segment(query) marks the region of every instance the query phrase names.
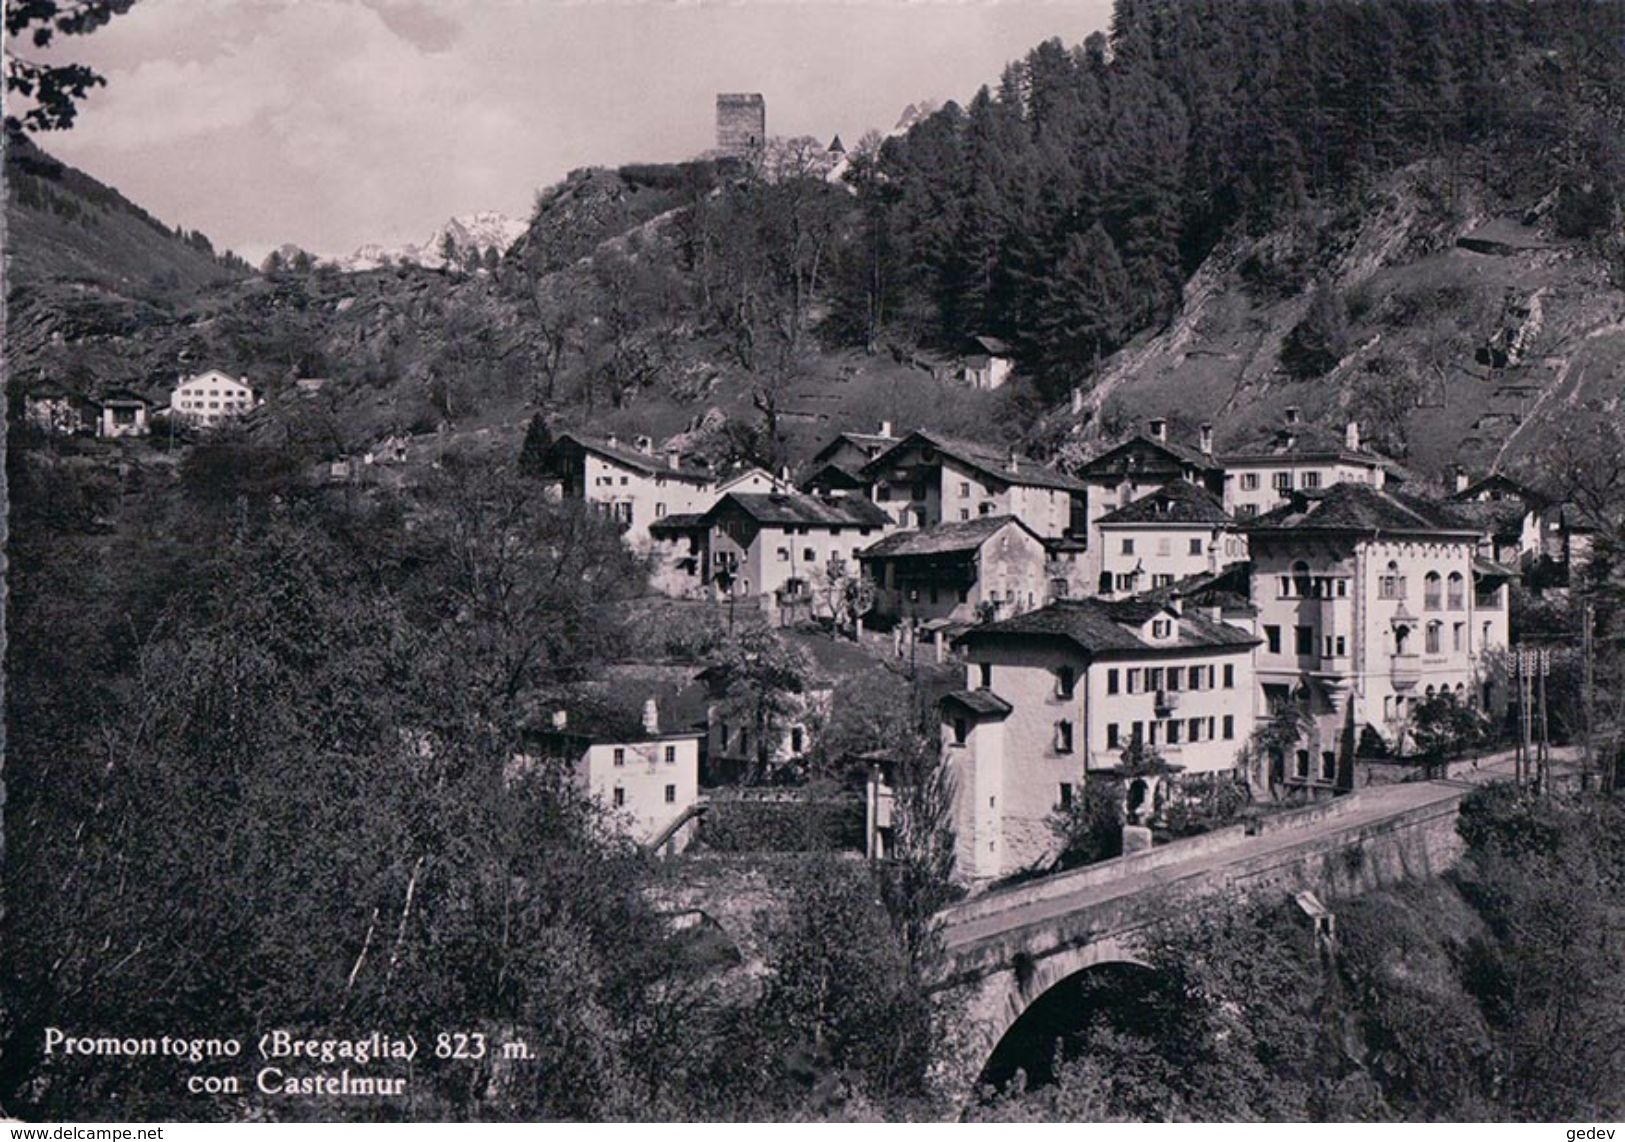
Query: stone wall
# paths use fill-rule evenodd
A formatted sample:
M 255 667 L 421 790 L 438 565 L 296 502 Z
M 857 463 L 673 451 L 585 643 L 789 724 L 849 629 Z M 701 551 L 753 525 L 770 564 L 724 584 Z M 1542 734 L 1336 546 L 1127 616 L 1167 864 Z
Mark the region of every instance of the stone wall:
M 762 94 L 718 94 L 716 98 L 716 116 L 717 148 L 730 155 L 743 156 L 760 147 L 765 139 L 765 100 Z

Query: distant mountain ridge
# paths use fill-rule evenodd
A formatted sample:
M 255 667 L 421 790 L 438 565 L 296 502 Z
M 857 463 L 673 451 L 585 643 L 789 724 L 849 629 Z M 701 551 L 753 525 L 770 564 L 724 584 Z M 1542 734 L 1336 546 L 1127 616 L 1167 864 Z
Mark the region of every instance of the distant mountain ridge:
M 364 244 L 348 255 L 319 260 L 344 272 L 361 272 L 391 265 L 412 264 L 428 268 L 442 268 L 445 264 L 443 253 L 448 237 L 459 252 L 495 248 L 499 256 L 505 253 L 527 229 L 528 223 L 495 211 L 483 211 L 451 218 L 438 228 L 422 243 L 393 247 L 378 243 Z

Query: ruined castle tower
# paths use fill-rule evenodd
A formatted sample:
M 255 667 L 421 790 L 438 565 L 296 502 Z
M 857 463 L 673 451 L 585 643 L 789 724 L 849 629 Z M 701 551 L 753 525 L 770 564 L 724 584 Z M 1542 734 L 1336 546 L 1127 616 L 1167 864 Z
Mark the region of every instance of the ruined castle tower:
M 765 100 L 762 94 L 718 94 L 716 98 L 716 145 L 719 150 L 729 155 L 743 156 L 760 147 L 765 139 Z

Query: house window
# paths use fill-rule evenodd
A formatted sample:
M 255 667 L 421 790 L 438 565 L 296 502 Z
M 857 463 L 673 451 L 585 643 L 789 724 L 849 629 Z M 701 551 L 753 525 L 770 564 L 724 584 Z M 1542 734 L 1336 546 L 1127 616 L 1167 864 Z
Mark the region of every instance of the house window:
M 803 561 L 811 563 L 816 561 L 816 552 L 812 547 L 806 547 L 803 553 Z
M 1182 736 L 1182 723 L 1176 719 L 1167 723 L 1167 736 L 1166 740 L 1169 745 L 1175 745 L 1180 744 Z
M 1233 740 L 1234 736 L 1234 715 L 1224 715 L 1222 719 L 1223 735 L 1224 740 Z
M 993 676 L 993 666 L 989 663 L 978 663 L 979 677 L 979 684 L 981 689 L 990 689 Z
M 666 513 L 666 505 L 663 503 L 657 503 L 655 506 L 655 518 L 663 518 Z
M 1170 691 L 1181 691 L 1184 674 L 1184 668 L 1175 666 L 1167 668 L 1166 677 L 1166 689 Z
M 1385 599 L 1405 599 L 1407 589 L 1405 577 L 1399 574 L 1398 563 L 1391 561 L 1387 567 L 1386 572 L 1379 580 L 1379 597 Z
M 1069 754 L 1073 752 L 1073 723 L 1063 719 L 1055 724 L 1055 752 L 1063 754 Z
M 622 475 L 620 478 L 620 483 L 623 487 L 629 484 L 629 477 Z
M 1195 743 L 1201 741 L 1201 730 L 1203 719 L 1199 718 L 1192 718 L 1188 720 L 1187 728 L 1189 741 Z
M 802 753 L 804 749 L 804 732 L 803 728 L 798 726 L 791 729 L 791 749 L 792 753 L 798 755 Z
M 1312 656 L 1314 652 L 1314 633 L 1312 628 L 1307 626 L 1295 626 L 1295 653 L 1299 656 Z
M 616 787 L 613 791 L 612 800 L 613 806 L 617 808 L 624 807 L 625 803 L 625 789 L 621 787 Z
M 1258 513 L 1258 505 L 1249 503 L 1238 505 L 1236 509 L 1236 514 L 1238 518 L 1248 518 L 1255 517 Z
M 1055 671 L 1055 691 L 1057 698 L 1070 699 L 1074 694 L 1076 680 L 1075 671 L 1069 666 L 1062 666 Z
M 1171 554 L 1171 540 L 1167 537 L 1160 537 L 1157 542 L 1157 554 L 1160 556 L 1167 556 Z
M 1128 591 L 1132 590 L 1134 578 L 1133 573 L 1118 573 L 1116 576 L 1116 590 L 1121 591 Z
M 1310 762 L 1310 752 L 1306 749 L 1297 749 L 1295 756 L 1295 766 L 1294 773 L 1297 778 L 1307 780 L 1309 776 Z
M 1264 628 L 1268 652 L 1272 654 L 1281 654 L 1281 627 L 1267 624 Z
M 1242 490 L 1249 491 L 1257 490 L 1259 486 L 1259 474 L 1255 472 L 1250 472 L 1241 474 L 1240 483 Z
M 1140 721 L 1133 721 L 1131 728 L 1131 741 L 1137 743 L 1143 741 L 1145 736 L 1144 723 Z
M 1336 756 L 1334 751 L 1322 751 L 1321 756 L 1320 776 L 1323 781 L 1331 781 L 1335 779 L 1336 773 Z
M 1134 540 L 1131 538 L 1124 538 L 1121 542 L 1121 553 L 1127 555 L 1134 554 Z
M 968 508 L 961 508 L 959 511 L 959 517 L 960 521 L 968 521 L 970 517 Z
M 1235 684 L 1234 664 L 1225 664 L 1223 668 L 1223 686 L 1227 689 L 1233 689 Z
M 1428 623 L 1425 629 L 1425 653 L 1438 654 L 1441 650 L 1442 623 L 1435 621 Z
M 1167 619 L 1155 619 L 1152 624 L 1152 633 L 1154 638 L 1163 639 L 1170 636 L 1172 628 L 1172 621 Z
M 1452 572 L 1448 579 L 1447 601 L 1448 609 L 1455 611 L 1463 610 L 1465 606 L 1464 591 L 1464 577 L 1458 572 Z
M 666 804 L 674 804 L 676 800 L 676 786 L 673 784 L 667 784 L 664 788 L 664 799 Z
M 969 497 L 971 493 L 970 490 L 970 486 L 968 482 L 961 482 L 959 488 L 959 493 L 961 497 Z
M 1191 556 L 1199 556 L 1203 554 L 1203 541 L 1199 538 L 1190 538 L 1188 546 L 1188 551 Z
M 1107 682 L 1106 691 L 1108 695 L 1116 695 L 1119 691 L 1120 677 L 1118 668 L 1108 669 L 1106 678 Z
M 719 723 L 720 737 L 720 749 L 725 751 L 728 746 L 730 733 L 729 728 L 726 723 Z
M 1071 783 L 1060 783 L 1059 808 L 1063 810 L 1071 809 L 1073 802 L 1073 787 Z
M 1275 489 L 1279 492 L 1290 492 L 1293 487 L 1293 474 L 1288 470 L 1287 472 L 1278 472 L 1274 474 L 1272 483 Z
M 1146 689 L 1149 691 L 1159 691 L 1163 689 L 1163 668 L 1146 668 Z
M 1108 723 L 1106 727 L 1106 745 L 1108 749 L 1115 749 L 1119 748 L 1119 724 L 1115 723 Z
M 625 762 L 625 749 L 621 747 L 614 747 L 612 754 L 612 762 L 614 766 L 624 766 Z
M 1153 589 L 1169 586 L 1174 582 L 1174 576 L 1170 573 L 1163 573 L 1152 575 L 1152 585 Z
M 1310 471 L 1303 474 L 1303 487 L 1306 489 L 1316 489 L 1320 487 L 1321 481 L 1321 476 L 1319 472 Z
M 664 747 L 664 760 L 666 764 L 675 764 L 677 760 L 677 749 L 675 745 L 668 745 Z
M 789 561 L 790 557 L 790 549 L 786 547 L 781 547 L 777 549 L 777 557 L 779 561 Z
M 958 745 L 963 745 L 968 741 L 969 725 L 967 719 L 961 717 L 953 719 L 953 725 L 954 743 Z
M 1434 610 L 1441 609 L 1442 601 L 1442 577 L 1436 572 L 1428 572 L 1424 580 L 1424 609 Z

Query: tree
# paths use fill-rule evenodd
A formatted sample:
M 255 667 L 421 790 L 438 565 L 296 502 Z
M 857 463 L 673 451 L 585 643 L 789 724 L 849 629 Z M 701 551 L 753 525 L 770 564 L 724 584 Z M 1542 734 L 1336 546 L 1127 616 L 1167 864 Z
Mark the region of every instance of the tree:
M 1333 286 L 1322 284 L 1312 293 L 1305 316 L 1288 335 L 1282 345 L 1281 360 L 1288 373 L 1298 380 L 1306 380 L 1321 376 L 1334 369 L 1351 348 L 1347 310 L 1340 293 Z
M 494 275 L 499 270 L 501 262 L 500 253 L 494 245 L 486 246 L 483 257 L 483 268 L 488 272 Z
M 1447 689 L 1425 697 L 1413 705 L 1410 714 L 1410 735 L 1415 752 L 1430 761 L 1441 761 L 1451 756 L 1457 756 L 1482 744 L 1488 738 L 1488 726 L 1483 714 L 1457 699 L 1454 692 Z
M 732 632 L 717 660 L 709 667 L 719 682 L 722 695 L 721 714 L 728 720 L 750 726 L 755 755 L 754 766 L 746 778 L 754 783 L 768 777 L 776 751 L 790 723 L 804 712 L 804 699 L 813 667 L 803 652 L 766 627 L 746 626 Z
M 1051 815 L 1047 822 L 1058 847 L 1057 862 L 1062 869 L 1078 867 L 1122 855 L 1124 789 L 1121 781 L 1098 777 L 1080 782 L 1081 792 L 1070 803 L 1059 807 Z
M 536 412 L 528 424 L 518 461 L 518 472 L 522 477 L 539 478 L 547 475 L 547 458 L 552 445 L 552 435 L 542 412 Z
M 4 124 L 9 132 L 71 129 L 80 103 L 94 87 L 105 85 L 105 78 L 82 64 L 46 64 L 17 54 L 16 45 L 23 42 L 35 49 L 51 47 L 57 35 L 87 35 L 130 9 L 135 0 L 17 0 L 6 8 L 5 91 L 32 103 L 21 115 L 7 113 Z
M 283 272 L 286 268 L 286 259 L 280 250 L 273 250 L 266 257 L 262 263 L 261 268 L 262 273 L 269 275 Z

